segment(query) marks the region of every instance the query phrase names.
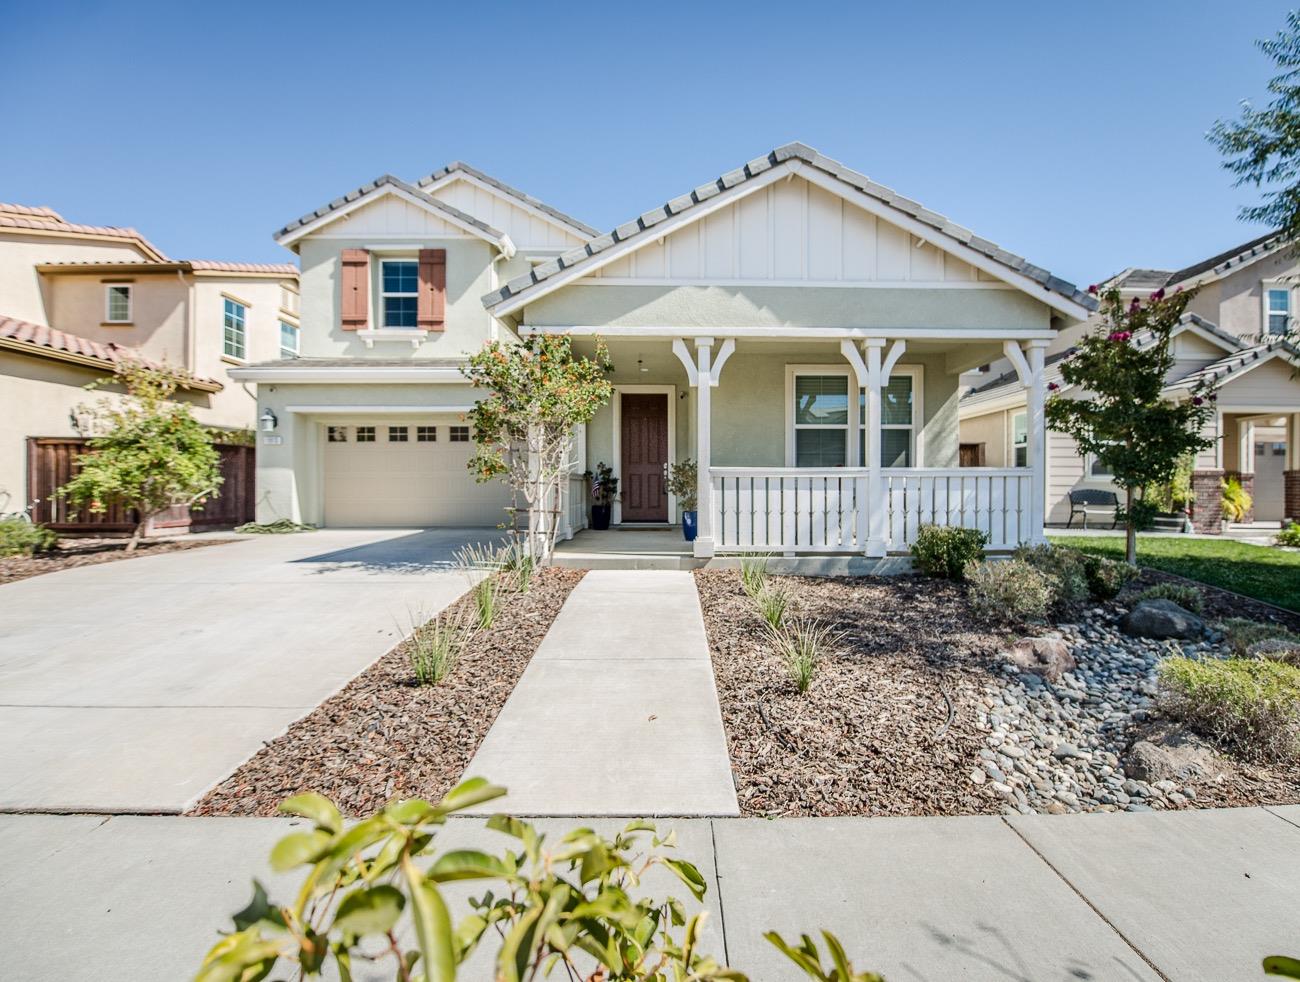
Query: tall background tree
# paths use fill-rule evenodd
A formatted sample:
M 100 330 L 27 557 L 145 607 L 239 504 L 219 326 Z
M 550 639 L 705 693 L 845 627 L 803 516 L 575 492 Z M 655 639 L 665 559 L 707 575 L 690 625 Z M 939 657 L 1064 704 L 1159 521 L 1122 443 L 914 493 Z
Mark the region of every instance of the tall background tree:
M 119 400 L 103 399 L 95 407 L 81 407 L 89 421 L 88 452 L 77 457 L 78 473 L 56 493 L 76 507 L 100 514 L 114 504 L 136 513 L 136 524 L 126 550 L 134 552 L 151 519 L 174 506 L 196 506 L 217 493 L 222 480 L 219 471 L 219 457 L 210 432 L 195 419 L 188 404 L 170 401 L 173 394 L 187 379 L 184 373 L 128 361 L 119 364 L 113 377 L 92 384 L 92 388 L 114 382 L 123 385 L 127 394 Z
M 480 482 L 502 478 L 527 503 L 529 550 L 540 562 L 548 560 L 554 548 L 564 483 L 576 463 L 573 444 L 576 427 L 589 423 L 612 395 L 607 352 L 603 344 L 598 344 L 594 359 L 575 355 L 568 335 L 535 335 L 520 343 L 491 342 L 469 359 L 463 373 L 477 387 L 488 390 L 469 413 L 478 449 L 468 466 Z
M 1045 408 L 1048 427 L 1072 436 L 1082 454 L 1092 454 L 1112 471 L 1113 481 L 1125 491 L 1126 556 L 1129 563 L 1136 563 L 1136 532 L 1150 523 L 1155 506 L 1141 499 L 1144 487 L 1171 482 L 1182 461 L 1215 443 L 1201 432 L 1213 412 L 1214 393 L 1202 387 L 1175 401 L 1165 397 L 1162 390 L 1174 360 L 1170 339 L 1194 291 L 1180 291 L 1168 296 L 1158 290 L 1144 303 L 1135 298 L 1126 305 L 1117 289 L 1109 289 L 1101 296 L 1102 325 L 1079 342 L 1074 352 L 1061 361 L 1063 382 L 1078 389 L 1073 396 L 1060 393 L 1055 385 Z
M 1226 158 L 1223 166 L 1237 177 L 1236 186 L 1247 185 L 1264 189 L 1260 203 L 1241 208 L 1240 216 L 1244 221 L 1272 226 L 1289 241 L 1300 239 L 1300 11 L 1287 14 L 1286 27 L 1272 39 L 1257 42 L 1258 47 L 1280 70 L 1267 84 L 1272 100 L 1263 109 L 1244 102 L 1239 119 L 1232 121 L 1217 121 L 1207 137 Z

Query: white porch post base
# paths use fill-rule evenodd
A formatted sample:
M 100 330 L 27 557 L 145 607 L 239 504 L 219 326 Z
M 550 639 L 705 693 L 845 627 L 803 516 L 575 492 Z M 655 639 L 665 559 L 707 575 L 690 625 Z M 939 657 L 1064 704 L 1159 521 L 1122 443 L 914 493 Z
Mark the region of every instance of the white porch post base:
M 712 537 L 705 538 L 697 536 L 693 544 L 693 554 L 695 558 L 712 558 L 715 554 L 715 543 Z

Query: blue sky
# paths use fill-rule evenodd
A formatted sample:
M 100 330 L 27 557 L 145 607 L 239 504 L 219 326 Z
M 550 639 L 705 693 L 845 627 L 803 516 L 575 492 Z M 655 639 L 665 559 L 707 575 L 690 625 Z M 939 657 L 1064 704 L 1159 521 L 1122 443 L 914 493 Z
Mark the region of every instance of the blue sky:
M 0 116 L 13 139 L 0 155 L 0 199 L 52 206 L 74 222 L 133 225 L 173 257 L 258 261 L 293 259 L 270 238 L 278 226 L 386 171 L 411 180 L 459 157 L 604 230 L 780 144 L 797 138 L 1081 285 L 1128 265 L 1180 267 L 1257 234 L 1235 218 L 1254 190 L 1235 188 L 1203 134 L 1216 118 L 1235 115 L 1241 99 L 1262 100 L 1270 67 L 1252 43 L 1281 29 L 1287 8 L 1266 3 L 823 3 L 796 4 L 332 4 L 0 4 L 0 35 L 12 39 L 0 64 Z

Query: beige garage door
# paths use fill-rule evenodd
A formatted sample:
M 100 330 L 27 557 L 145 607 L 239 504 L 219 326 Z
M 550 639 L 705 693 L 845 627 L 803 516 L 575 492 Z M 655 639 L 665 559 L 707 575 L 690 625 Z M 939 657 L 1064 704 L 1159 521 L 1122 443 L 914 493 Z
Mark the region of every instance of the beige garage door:
M 499 482 L 476 484 L 466 466 L 474 451 L 468 426 L 452 416 L 414 419 L 351 419 L 326 426 L 324 453 L 324 519 L 327 526 L 493 526 L 504 520 L 508 494 Z

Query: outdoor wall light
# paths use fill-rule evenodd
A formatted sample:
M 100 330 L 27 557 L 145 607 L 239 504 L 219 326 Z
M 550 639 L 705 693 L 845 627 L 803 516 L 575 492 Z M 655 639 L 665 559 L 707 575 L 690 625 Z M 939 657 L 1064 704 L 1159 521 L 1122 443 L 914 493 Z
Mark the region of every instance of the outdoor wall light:
M 268 407 L 261 415 L 259 419 L 261 426 L 262 432 L 271 432 L 276 429 L 278 422 L 277 416 Z

